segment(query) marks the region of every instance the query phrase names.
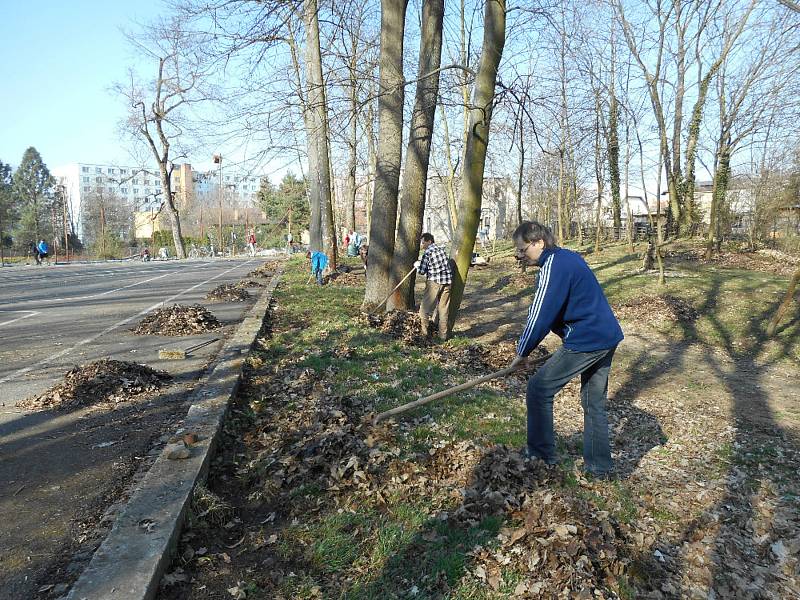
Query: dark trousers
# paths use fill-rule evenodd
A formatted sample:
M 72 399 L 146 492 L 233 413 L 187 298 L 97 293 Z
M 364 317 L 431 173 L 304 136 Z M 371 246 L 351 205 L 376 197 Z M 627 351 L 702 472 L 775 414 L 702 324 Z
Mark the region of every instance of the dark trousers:
M 527 407 L 527 449 L 529 455 L 536 456 L 551 464 L 556 462 L 555 438 L 553 420 L 553 398 L 572 378 L 581 374 L 581 399 L 584 415 L 583 450 L 586 471 L 595 474 L 609 473 L 613 466 L 611 457 L 606 406 L 608 379 L 613 357 L 616 347 L 592 352 L 578 352 L 562 348 L 558 349 L 528 381 L 526 401 Z

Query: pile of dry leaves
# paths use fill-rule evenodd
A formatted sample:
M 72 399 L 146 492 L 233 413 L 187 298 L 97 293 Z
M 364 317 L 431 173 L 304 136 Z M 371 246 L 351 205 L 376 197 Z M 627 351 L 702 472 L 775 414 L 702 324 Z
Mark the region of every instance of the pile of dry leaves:
M 237 284 L 222 284 L 209 292 L 206 297 L 206 300 L 213 301 L 243 302 L 248 300 L 250 298 L 250 294 L 242 287 Z
M 97 404 L 115 404 L 128 401 L 158 389 L 172 377 L 164 371 L 155 370 L 145 365 L 129 362 L 105 359 L 75 367 L 66 373 L 62 382 L 49 389 L 41 395 L 29 398 L 18 403 L 18 407 L 30 410 L 57 409 L 72 409 L 83 406 Z
M 363 273 L 335 271 L 328 277 L 328 282 L 335 285 L 362 287 L 365 285 L 365 278 Z
M 250 279 L 243 279 L 236 283 L 236 287 L 241 289 L 254 288 L 264 287 L 264 284 L 254 280 Z
M 613 308 L 618 318 L 632 321 L 637 320 L 660 325 L 671 323 L 693 323 L 699 316 L 697 310 L 684 299 L 670 295 L 666 294 L 653 296 L 641 296 L 615 304 Z
M 409 345 L 416 346 L 425 346 L 429 344 L 429 340 L 421 334 L 419 314 L 409 311 L 394 310 L 384 314 L 374 315 L 370 314 L 363 317 L 365 321 L 370 327 L 378 328 L 384 333 L 401 340 Z
M 273 261 L 265 262 L 265 263 L 248 273 L 247 278 L 258 277 L 271 278 L 279 267 L 279 263 Z
M 482 375 L 497 371 L 508 367 L 516 355 L 516 344 L 510 340 L 486 344 L 474 343 L 464 346 L 438 346 L 430 350 L 429 358 L 446 367 L 453 368 L 462 373 L 473 373 L 477 375 Z M 530 355 L 529 360 L 535 360 L 549 354 L 545 348 L 537 347 Z M 533 371 L 521 370 L 516 377 L 523 379 Z
M 196 334 L 216 329 L 222 326 L 215 316 L 204 307 L 200 305 L 184 305 L 176 304 L 158 309 L 141 320 L 137 326 L 130 330 L 134 333 L 140 335 L 154 335 L 179 336 Z

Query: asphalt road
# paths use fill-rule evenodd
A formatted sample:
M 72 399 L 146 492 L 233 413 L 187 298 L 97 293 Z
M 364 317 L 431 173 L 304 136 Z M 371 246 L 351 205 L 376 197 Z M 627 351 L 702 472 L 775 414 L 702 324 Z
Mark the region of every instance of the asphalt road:
M 57 588 L 39 593 L 42 584 L 57 584 L 74 576 L 69 558 L 77 554 L 90 554 L 99 542 L 93 528 L 109 505 L 118 501 L 134 473 L 144 465 L 159 439 L 179 425 L 190 403 L 189 391 L 252 303 L 205 303 L 204 296 L 217 285 L 239 281 L 264 260 L 243 258 L 225 260 L 106 263 L 0 268 L 0 516 L 0 598 L 52 598 Z M 176 380 L 159 396 L 112 409 L 89 407 L 68 411 L 27 412 L 14 406 L 22 399 L 42 392 L 54 384 L 73 366 L 102 358 L 133 361 L 168 370 Z M 171 303 L 204 303 L 223 324 L 224 329 L 187 337 L 138 336 L 129 331 L 147 312 Z M 220 338 L 183 361 L 159 361 L 158 348 L 182 348 L 214 338 Z
M 240 280 L 257 262 L 253 259 L 207 261 L 112 263 L 34 267 L 0 268 L 0 402 L 10 407 L 23 398 L 40 393 L 62 377 L 64 372 L 76 364 L 104 357 L 152 363 L 154 358 L 145 339 L 131 335 L 126 331 L 148 312 L 163 304 L 200 302 L 210 289 L 220 284 Z M 0 419 L 0 424 L 8 421 L 7 412 Z

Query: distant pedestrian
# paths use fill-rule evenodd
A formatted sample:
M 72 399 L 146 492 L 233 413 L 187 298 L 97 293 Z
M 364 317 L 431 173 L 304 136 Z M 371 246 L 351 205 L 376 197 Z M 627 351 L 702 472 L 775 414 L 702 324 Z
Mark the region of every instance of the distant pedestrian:
M 439 337 L 443 341 L 449 339 L 450 335 L 448 317 L 453 271 L 448 256 L 443 248 L 435 244 L 434 237 L 431 233 L 423 233 L 421 240 L 423 254 L 422 258 L 413 264 L 419 274 L 426 275 L 427 279 L 424 293 L 419 310 L 419 315 L 421 323 L 421 331 L 424 336 L 428 336 L 429 320 L 434 313 L 438 316 Z
M 49 247 L 47 243 L 44 239 L 41 239 L 36 247 L 36 258 L 37 264 L 41 264 L 49 255 Z
M 310 251 L 306 253 L 306 257 L 310 259 L 311 263 L 311 272 L 316 278 L 317 285 L 323 285 L 323 272 L 328 266 L 328 259 L 327 255 L 320 251 L 310 252 Z
M 256 253 L 256 238 L 255 233 L 253 229 L 251 229 L 247 239 L 247 244 L 250 257 L 255 257 Z
M 364 266 L 365 273 L 366 275 L 366 271 L 368 262 L 368 243 L 363 243 L 359 249 L 359 255 L 361 259 Z

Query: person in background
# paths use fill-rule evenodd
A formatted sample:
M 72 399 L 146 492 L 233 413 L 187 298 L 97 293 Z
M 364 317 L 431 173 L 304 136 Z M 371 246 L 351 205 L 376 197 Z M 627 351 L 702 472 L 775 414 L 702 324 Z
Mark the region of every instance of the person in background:
M 358 252 L 364 266 L 365 276 L 368 262 L 368 245 L 365 241 L 360 247 Z
M 540 266 L 536 290 L 511 366 L 519 366 L 551 330 L 564 342 L 528 380 L 526 400 L 527 410 L 527 445 L 521 452 L 526 458 L 539 459 L 550 465 L 557 462 L 554 430 L 553 405 L 554 396 L 574 377 L 580 376 L 584 425 L 583 440 L 584 472 L 599 478 L 609 478 L 613 467 L 610 446 L 606 406 L 608 379 L 615 350 L 623 338 L 623 332 L 594 273 L 578 253 L 557 246 L 553 235 L 549 228 L 536 222 L 523 221 L 512 235 L 516 250 L 516 259 L 524 264 Z
M 438 319 L 439 338 L 443 341 L 449 339 L 450 335 L 448 319 L 449 306 L 453 272 L 448 256 L 443 248 L 435 244 L 433 235 L 429 233 L 424 233 L 421 238 L 421 246 L 423 250 L 422 258 L 413 264 L 419 274 L 426 275 L 427 279 L 424 293 L 419 310 L 419 315 L 421 323 L 421 331 L 424 336 L 428 335 L 430 317 L 436 312 Z
M 319 251 L 309 252 L 306 253 L 306 257 L 310 259 L 311 267 L 311 272 L 316 278 L 317 285 L 323 285 L 323 271 L 328 267 L 328 259 L 327 255 Z
M 256 236 L 254 230 L 255 229 L 251 229 L 248 236 L 247 240 L 248 252 L 251 257 L 255 257 L 256 253 Z
M 36 247 L 36 258 L 37 264 L 41 264 L 49 255 L 49 247 L 47 243 L 44 239 L 40 239 L 40 240 Z

